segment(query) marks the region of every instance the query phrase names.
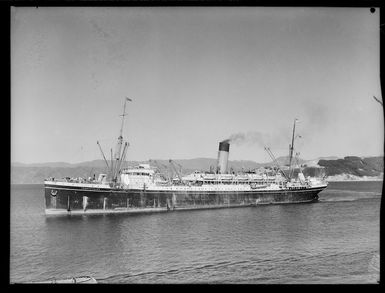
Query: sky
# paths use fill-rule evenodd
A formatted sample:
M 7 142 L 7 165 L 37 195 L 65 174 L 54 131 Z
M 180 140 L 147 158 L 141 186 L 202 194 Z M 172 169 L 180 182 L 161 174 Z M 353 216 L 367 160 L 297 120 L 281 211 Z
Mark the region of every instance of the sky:
M 269 146 L 275 156 L 288 155 L 294 119 L 297 118 L 295 148 L 303 159 L 312 159 L 323 156 L 383 156 L 384 142 L 383 108 L 372 97 L 382 100 L 380 84 L 379 9 L 373 14 L 368 8 L 191 7 L 13 7 L 11 11 L 11 162 L 29 163 L 60 162 L 73 163 L 103 158 L 95 142 L 99 141 L 107 157 L 115 146 L 119 134 L 125 96 L 133 99 L 127 105 L 123 136 L 130 143 L 126 160 L 216 158 L 220 141 L 237 135 L 246 138 L 242 141 L 236 140 L 230 146 L 230 160 L 271 161 L 263 146 Z

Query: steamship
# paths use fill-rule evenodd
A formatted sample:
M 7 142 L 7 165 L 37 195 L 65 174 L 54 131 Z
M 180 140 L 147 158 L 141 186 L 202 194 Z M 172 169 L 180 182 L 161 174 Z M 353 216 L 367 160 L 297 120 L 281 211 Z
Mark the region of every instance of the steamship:
M 172 178 L 161 172 L 158 163 L 154 161 L 157 167 L 149 164 L 142 164 L 132 167 L 123 167 L 128 146 L 128 142 L 123 143 L 123 131 L 126 103 L 132 99 L 125 98 L 121 127 L 114 155 L 108 163 L 98 141 L 98 144 L 108 171 L 104 174 L 99 174 L 98 178 L 68 178 L 59 179 L 51 178 L 44 180 L 45 200 L 45 215 L 107 214 L 112 213 L 141 213 L 162 212 L 184 210 L 244 207 L 268 204 L 300 203 L 317 201 L 319 193 L 328 186 L 323 177 L 305 177 L 301 170 L 294 176 L 295 172 L 292 166 L 296 119 L 294 122 L 292 142 L 289 149 L 290 159 L 289 170 L 284 170 L 280 168 L 269 148 L 265 148 L 276 164 L 272 172 L 236 172 L 228 170 L 228 159 L 231 140 L 220 141 L 219 146 L 216 170 L 211 170 L 207 172 L 196 171 L 186 176 L 182 176 L 170 159 L 170 162 L 176 172 L 177 176 Z

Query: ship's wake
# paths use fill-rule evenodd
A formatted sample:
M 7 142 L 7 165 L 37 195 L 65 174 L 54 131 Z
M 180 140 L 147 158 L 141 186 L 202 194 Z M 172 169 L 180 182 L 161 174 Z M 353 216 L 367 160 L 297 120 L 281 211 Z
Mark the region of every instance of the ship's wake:
M 319 194 L 319 201 L 322 202 L 334 202 L 355 201 L 361 200 L 380 199 L 381 197 L 381 192 L 358 191 L 341 190 L 333 189 L 329 189 Z

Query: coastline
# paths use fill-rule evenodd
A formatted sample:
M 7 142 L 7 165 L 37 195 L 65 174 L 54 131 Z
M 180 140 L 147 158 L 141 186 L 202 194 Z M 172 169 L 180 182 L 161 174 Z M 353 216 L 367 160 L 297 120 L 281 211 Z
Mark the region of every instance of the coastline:
M 361 180 L 363 179 L 357 180 L 353 179 L 339 180 L 333 179 L 335 180 L 330 180 L 326 179 L 327 182 L 372 182 L 383 181 L 383 179 L 369 179 Z
M 325 178 L 327 182 L 355 182 L 366 181 L 364 182 L 373 181 L 383 181 L 383 174 L 379 176 L 363 176 L 361 177 L 353 175 L 347 174 L 338 174 L 340 175 L 328 176 Z

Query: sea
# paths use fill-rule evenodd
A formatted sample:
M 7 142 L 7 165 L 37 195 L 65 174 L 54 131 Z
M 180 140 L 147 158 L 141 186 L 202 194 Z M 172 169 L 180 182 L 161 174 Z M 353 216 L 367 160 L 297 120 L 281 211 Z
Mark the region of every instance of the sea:
M 223 209 L 184 211 L 136 215 L 124 214 L 65 216 L 45 216 L 44 209 L 43 185 L 11 185 L 10 228 L 10 283 L 25 283 L 88 275 L 94 277 L 98 283 L 141 283 L 162 284 L 166 283 L 243 284 L 332 284 L 377 283 L 379 276 L 380 207 L 383 181 L 360 181 L 356 182 L 330 182 L 328 187 L 319 196 L 319 201 L 314 203 L 271 205 Z

